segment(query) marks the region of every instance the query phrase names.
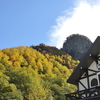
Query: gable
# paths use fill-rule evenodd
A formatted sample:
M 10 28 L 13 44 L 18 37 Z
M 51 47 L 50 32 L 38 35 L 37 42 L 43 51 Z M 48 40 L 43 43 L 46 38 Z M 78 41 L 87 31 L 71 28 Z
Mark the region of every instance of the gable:
M 76 85 L 78 85 L 78 82 L 82 76 L 91 65 L 91 63 L 92 65 L 94 61 L 95 62 L 94 56 L 95 57 L 99 57 L 98 56 L 100 53 L 100 37 L 98 36 L 94 43 L 93 43 L 87 52 L 84 56 L 83 58 L 79 64 L 74 71 L 67 81 L 69 83 Z
M 86 71 L 86 73 L 85 71 L 78 82 L 78 87 L 79 91 L 82 90 L 83 90 L 95 87 L 95 86 L 99 86 L 100 82 L 100 70 L 98 69 L 96 61 L 93 61 L 93 62 Z

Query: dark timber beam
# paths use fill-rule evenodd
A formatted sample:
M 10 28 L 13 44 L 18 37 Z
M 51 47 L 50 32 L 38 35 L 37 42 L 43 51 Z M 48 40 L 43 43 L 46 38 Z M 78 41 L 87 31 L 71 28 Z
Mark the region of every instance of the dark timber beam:
M 87 89 L 80 80 L 79 83 L 86 89 Z

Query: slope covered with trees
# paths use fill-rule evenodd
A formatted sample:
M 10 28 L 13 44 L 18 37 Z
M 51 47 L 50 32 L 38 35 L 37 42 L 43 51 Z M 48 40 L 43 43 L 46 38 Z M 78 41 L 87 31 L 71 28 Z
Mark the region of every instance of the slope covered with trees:
M 1 50 L 0 51 L 0 100 L 66 100 L 64 94 L 68 93 L 75 90 L 77 88 L 65 82 L 73 70 L 73 69 L 70 68 L 75 68 L 79 62 L 80 61 L 77 61 L 73 60 L 71 56 L 65 53 L 63 54 L 59 54 L 59 55 L 51 53 L 50 51 L 46 52 L 47 51 L 43 50 L 44 52 L 28 47 L 20 46 L 22 47 L 9 48 Z
M 61 55 L 59 56 L 64 55 L 68 54 L 67 53 L 63 51 L 58 49 L 58 48 L 51 46 L 46 45 L 41 43 L 42 44 L 40 44 L 36 46 L 29 46 L 34 49 L 35 49 L 40 52 L 44 54 L 50 53 L 48 54 L 52 55 Z

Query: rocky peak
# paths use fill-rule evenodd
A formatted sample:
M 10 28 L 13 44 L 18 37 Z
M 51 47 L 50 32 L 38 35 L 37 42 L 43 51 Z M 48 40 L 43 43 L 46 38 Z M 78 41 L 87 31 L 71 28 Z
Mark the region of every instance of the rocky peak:
M 70 36 L 66 38 L 65 42 L 64 42 L 62 50 L 69 54 L 76 60 L 81 60 L 82 56 L 84 55 L 91 45 L 92 43 L 88 37 L 78 34 L 72 34 L 74 35 L 70 35 Z

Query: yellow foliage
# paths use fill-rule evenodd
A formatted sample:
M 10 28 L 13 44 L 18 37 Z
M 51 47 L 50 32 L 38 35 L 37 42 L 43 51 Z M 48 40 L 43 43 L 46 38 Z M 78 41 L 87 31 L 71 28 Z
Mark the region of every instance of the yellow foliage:
M 8 83 L 10 82 L 15 85 L 17 92 L 17 88 L 20 90 L 23 95 L 23 99 L 24 98 L 28 100 L 59 100 L 57 99 L 61 97 L 64 98 L 60 100 L 65 100 L 65 97 L 63 97 L 62 90 L 64 94 L 66 91 L 70 91 L 73 90 L 73 86 L 71 89 L 71 85 L 67 84 L 66 81 L 69 76 L 72 72 L 74 68 L 78 65 L 79 61 L 75 61 L 71 56 L 67 54 L 63 55 L 54 55 L 44 52 L 43 53 L 43 54 L 36 50 L 28 47 L 20 46 L 22 47 L 9 48 L 1 50 L 0 51 L 0 76 L 3 76 L 5 80 L 9 86 L 6 88 L 4 88 L 8 90 L 12 90 L 11 87 L 15 87 L 12 85 Z M 71 68 L 73 69 L 68 69 Z M 21 100 L 23 100 L 22 98 Z M 1 86 L 2 88 L 2 85 Z

